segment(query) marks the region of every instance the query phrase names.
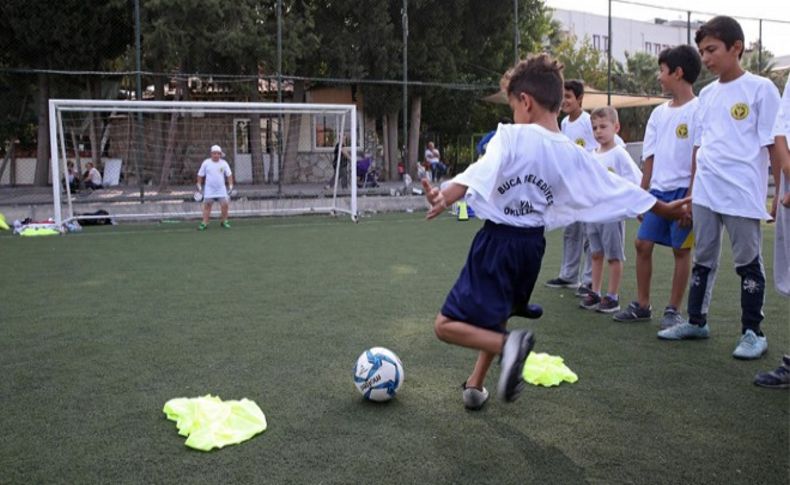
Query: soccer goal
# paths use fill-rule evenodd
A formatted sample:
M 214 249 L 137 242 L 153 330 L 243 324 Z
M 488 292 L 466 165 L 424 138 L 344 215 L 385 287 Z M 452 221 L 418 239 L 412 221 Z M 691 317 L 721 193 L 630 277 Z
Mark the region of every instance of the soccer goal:
M 357 151 L 362 149 L 357 107 L 349 104 L 79 100 L 52 99 L 49 104 L 52 187 L 55 222 L 61 224 L 76 218 L 104 218 L 108 215 L 89 215 L 98 208 L 118 219 L 185 219 L 199 217 L 202 209 L 195 195 L 197 171 L 204 160 L 210 157 L 210 146 L 220 145 L 231 168 L 235 182 L 230 209 L 231 216 L 321 213 L 346 214 L 357 221 Z

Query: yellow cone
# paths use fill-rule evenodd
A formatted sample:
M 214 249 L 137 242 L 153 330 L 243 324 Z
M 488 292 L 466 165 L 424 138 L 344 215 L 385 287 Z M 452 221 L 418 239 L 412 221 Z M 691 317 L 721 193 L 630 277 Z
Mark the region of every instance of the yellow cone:
M 6 222 L 4 215 L 1 212 L 0 215 L 0 230 L 9 230 L 10 228 Z
M 457 220 L 460 221 L 468 221 L 469 219 L 467 204 L 465 201 L 458 201 L 458 213 Z

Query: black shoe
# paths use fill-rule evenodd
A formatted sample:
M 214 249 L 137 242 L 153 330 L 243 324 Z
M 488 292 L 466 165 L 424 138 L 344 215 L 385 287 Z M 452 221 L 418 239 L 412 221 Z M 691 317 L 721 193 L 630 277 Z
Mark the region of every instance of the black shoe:
M 577 288 L 578 284 L 558 277 L 547 281 L 544 285 L 551 288 Z
M 516 316 L 525 318 L 530 319 L 537 319 L 541 317 L 543 313 L 543 310 L 541 306 L 537 304 L 527 304 L 526 308 L 522 307 L 514 307 L 511 313 L 510 317 Z
M 501 355 L 501 371 L 497 388 L 499 397 L 506 402 L 511 402 L 517 399 L 525 386 L 525 382 L 523 378 L 523 368 L 526 360 L 534 345 L 535 340 L 532 332 L 525 330 L 514 330 L 508 336 L 503 347 Z
M 582 284 L 578 287 L 576 292 L 574 294 L 576 297 L 583 298 L 587 296 L 588 294 L 592 292 L 591 286 L 591 282 L 587 284 Z

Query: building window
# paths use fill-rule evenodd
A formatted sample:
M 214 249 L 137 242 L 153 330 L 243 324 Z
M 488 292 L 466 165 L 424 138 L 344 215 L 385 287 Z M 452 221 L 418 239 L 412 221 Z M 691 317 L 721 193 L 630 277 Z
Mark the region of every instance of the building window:
M 661 49 L 661 44 L 656 43 L 655 46 L 655 54 L 657 57 L 660 53 Z
M 607 51 L 609 50 L 609 37 L 607 36 L 603 36 L 604 44 L 604 50 Z
M 599 35 L 593 35 L 593 46 L 595 49 L 600 51 L 601 49 L 601 36 Z
M 341 116 L 332 114 L 318 114 L 313 116 L 314 136 L 314 148 L 317 150 L 326 150 L 333 149 L 335 145 L 339 140 L 338 131 L 339 133 L 341 122 Z M 362 125 L 362 117 L 360 111 L 357 114 L 357 142 L 358 148 L 362 142 L 361 132 L 363 134 Z M 350 141 L 350 121 L 346 118 L 343 130 L 345 135 L 349 136 Z
M 652 53 L 652 43 L 650 42 L 645 42 L 645 52 L 650 53 Z

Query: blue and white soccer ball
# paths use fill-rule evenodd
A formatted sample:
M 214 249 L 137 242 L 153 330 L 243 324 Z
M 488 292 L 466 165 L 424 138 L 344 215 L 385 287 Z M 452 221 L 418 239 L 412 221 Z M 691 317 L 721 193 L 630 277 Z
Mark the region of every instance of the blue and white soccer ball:
M 400 388 L 404 379 L 404 371 L 401 361 L 394 352 L 382 347 L 373 347 L 362 353 L 357 360 L 354 369 L 354 381 L 357 388 L 364 398 L 371 401 L 381 402 L 391 400 Z

